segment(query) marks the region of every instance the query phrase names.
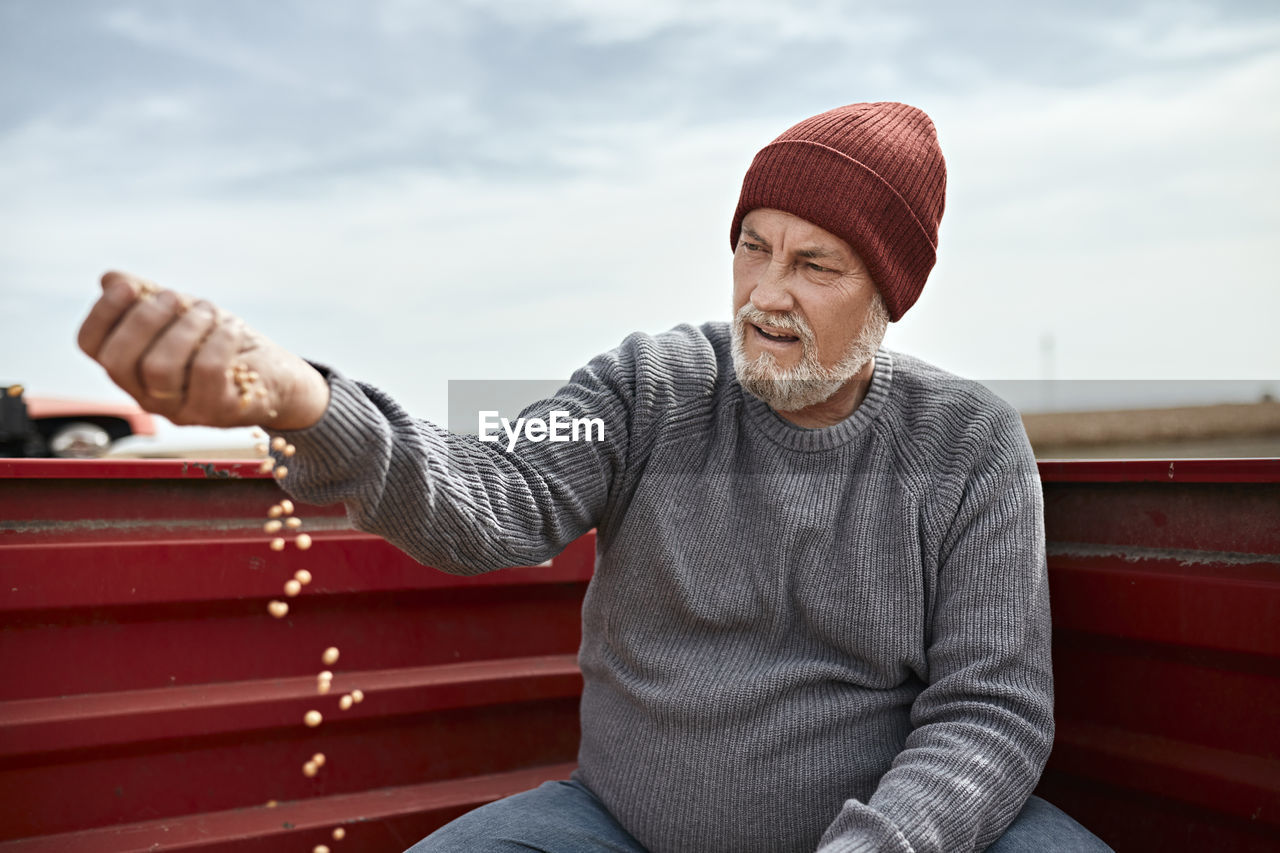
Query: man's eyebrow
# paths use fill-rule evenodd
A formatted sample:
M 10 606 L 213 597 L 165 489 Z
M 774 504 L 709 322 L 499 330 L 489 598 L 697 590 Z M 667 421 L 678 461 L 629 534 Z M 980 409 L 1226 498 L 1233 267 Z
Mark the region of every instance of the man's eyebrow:
M 795 256 L 811 260 L 820 259 L 839 259 L 843 257 L 842 253 L 837 250 L 818 247 L 811 247 L 797 250 Z M 768 241 L 748 226 L 742 225 L 740 234 L 755 242 L 765 245 L 770 245 Z
M 795 254 L 799 257 L 810 259 L 827 259 L 840 258 L 843 254 L 835 250 L 815 247 L 797 250 Z

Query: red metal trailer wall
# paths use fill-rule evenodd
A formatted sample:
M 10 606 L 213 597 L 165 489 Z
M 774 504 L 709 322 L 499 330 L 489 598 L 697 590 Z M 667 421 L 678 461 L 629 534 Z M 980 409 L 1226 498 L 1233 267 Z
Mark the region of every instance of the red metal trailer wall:
M 424 569 L 380 539 L 350 531 L 340 508 L 297 507 L 314 547 L 273 552 L 262 529 L 268 507 L 282 497 L 274 482 L 244 463 L 198 465 L 176 462 L 0 462 L 0 851 L 199 849 L 309 851 L 321 841 L 348 852 L 400 850 L 455 814 L 568 772 L 577 753 L 579 605 L 594 558 L 592 538 L 578 541 L 549 566 L 516 568 L 471 580 Z M 270 617 L 265 606 L 300 567 L 314 574 L 284 620 Z M 317 696 L 315 674 L 325 668 L 336 673 L 331 693 Z M 317 751 L 328 759 L 315 778 L 305 778 L 301 766 Z M 355 687 L 367 694 L 364 702 L 340 712 L 338 698 Z M 313 730 L 302 723 L 308 709 L 321 710 L 325 722 Z M 332 645 L 342 650 L 336 666 L 321 664 L 322 651 Z M 329 834 L 341 824 L 347 838 L 335 844 Z
M 1121 851 L 1270 851 L 1280 850 L 1280 460 L 1042 463 L 1054 626 L 1057 738 L 1040 791 Z
M 576 750 L 578 606 L 593 563 L 594 537 L 581 539 L 551 563 L 464 580 L 421 568 L 379 539 L 350 531 L 339 508 L 298 507 L 315 547 L 272 552 L 260 525 L 280 492 L 246 463 L 0 461 L 0 851 L 177 849 L 305 851 L 324 841 L 335 851 L 396 851 L 466 808 L 569 772 Z M 1280 461 L 1043 464 L 1054 610 L 1059 732 L 1041 790 L 1121 850 L 1277 850 L 1280 832 Z M 281 621 L 268 616 L 266 604 L 299 567 L 315 576 Z M 321 651 L 331 644 L 342 649 L 331 694 L 315 694 Z M 358 686 L 368 698 L 347 712 L 337 709 L 338 696 Z M 328 760 L 316 778 L 304 778 L 300 767 L 317 750 Z M 322 726 L 307 729 L 301 718 L 312 707 L 325 714 Z M 343 842 L 327 840 L 339 823 L 348 831 Z

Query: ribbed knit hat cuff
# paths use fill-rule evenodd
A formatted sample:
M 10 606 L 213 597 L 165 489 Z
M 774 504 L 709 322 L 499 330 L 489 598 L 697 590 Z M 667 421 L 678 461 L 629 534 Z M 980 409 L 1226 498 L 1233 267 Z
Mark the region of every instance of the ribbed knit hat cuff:
M 936 260 L 936 246 L 900 194 L 877 174 L 863 164 L 828 146 L 805 140 L 779 140 L 759 151 L 745 177 L 739 203 L 731 227 L 731 247 L 736 248 L 743 218 L 753 209 L 772 208 L 796 215 L 845 240 L 862 258 L 883 298 L 891 320 L 896 322 L 915 303 Z

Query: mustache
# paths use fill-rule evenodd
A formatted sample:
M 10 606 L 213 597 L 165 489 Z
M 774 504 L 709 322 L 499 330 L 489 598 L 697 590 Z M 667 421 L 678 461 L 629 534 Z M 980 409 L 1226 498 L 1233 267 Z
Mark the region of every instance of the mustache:
M 766 312 L 756 308 L 748 301 L 738 312 L 735 319 L 744 331 L 746 323 L 768 326 L 792 333 L 807 345 L 811 344 L 814 340 L 812 329 L 803 317 L 794 313 Z

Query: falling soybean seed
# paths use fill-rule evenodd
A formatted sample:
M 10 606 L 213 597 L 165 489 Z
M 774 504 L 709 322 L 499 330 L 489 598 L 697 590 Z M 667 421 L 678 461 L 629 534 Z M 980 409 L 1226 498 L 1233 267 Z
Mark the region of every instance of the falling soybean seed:
M 330 849 L 327 845 L 319 844 L 314 847 L 312 853 L 330 853 Z
M 331 666 L 337 662 L 341 653 L 337 647 L 329 647 L 322 653 L 322 660 L 324 664 Z
M 285 601 L 273 600 L 268 605 L 268 610 L 271 615 L 277 619 L 282 618 L 288 614 L 289 607 Z
M 268 517 L 274 519 L 280 518 L 283 513 L 283 508 L 278 504 L 274 504 L 268 511 Z
M 277 436 L 271 440 L 270 446 L 272 450 L 278 452 L 283 451 L 287 443 L 283 437 Z
M 308 550 L 312 544 L 312 538 L 309 534 L 301 533 L 296 537 L 295 542 L 296 545 L 299 550 Z
M 292 530 L 299 529 L 302 525 L 301 519 L 294 517 L 290 517 L 284 520 L 284 526 Z
M 312 575 L 307 569 L 300 569 L 295 573 L 294 577 L 304 586 L 310 583 L 312 579 Z
M 271 541 L 269 547 L 274 551 L 282 551 L 285 546 L 285 539 L 278 537 Z
M 274 459 L 268 458 L 261 461 L 259 468 L 260 473 L 270 473 L 275 465 Z
M 304 716 L 304 722 L 306 726 L 314 728 L 322 724 L 323 718 L 320 712 L 316 710 L 309 710 Z
M 289 579 L 284 585 L 283 589 L 286 596 L 291 597 L 295 597 L 301 593 L 301 584 L 295 579 Z
M 284 515 L 293 515 L 294 511 L 294 505 L 292 501 L 288 499 L 283 499 L 279 504 Z
M 341 710 L 345 711 L 350 709 L 354 702 L 353 697 L 349 694 L 344 694 L 339 701 L 339 706 Z
M 287 476 L 288 471 L 287 467 L 282 465 L 275 468 L 273 472 L 274 477 L 279 480 Z
M 286 444 L 282 452 L 285 457 L 292 457 L 296 452 L 296 447 L 291 444 Z
M 311 761 L 313 763 L 318 767 L 323 767 L 326 762 L 326 757 L 323 753 L 317 752 L 312 756 Z
M 319 767 L 314 761 L 308 761 L 303 766 L 303 775 L 309 778 L 317 775 Z
M 279 532 L 284 527 L 280 519 L 273 519 L 266 522 L 263 527 L 265 533 L 271 534 Z
M 335 841 L 340 841 L 344 839 L 346 833 L 344 827 L 335 827 L 332 833 L 332 836 Z
M 363 701 L 364 697 L 363 691 L 359 689 L 355 689 L 351 691 L 350 695 L 354 703 L 358 704 Z

